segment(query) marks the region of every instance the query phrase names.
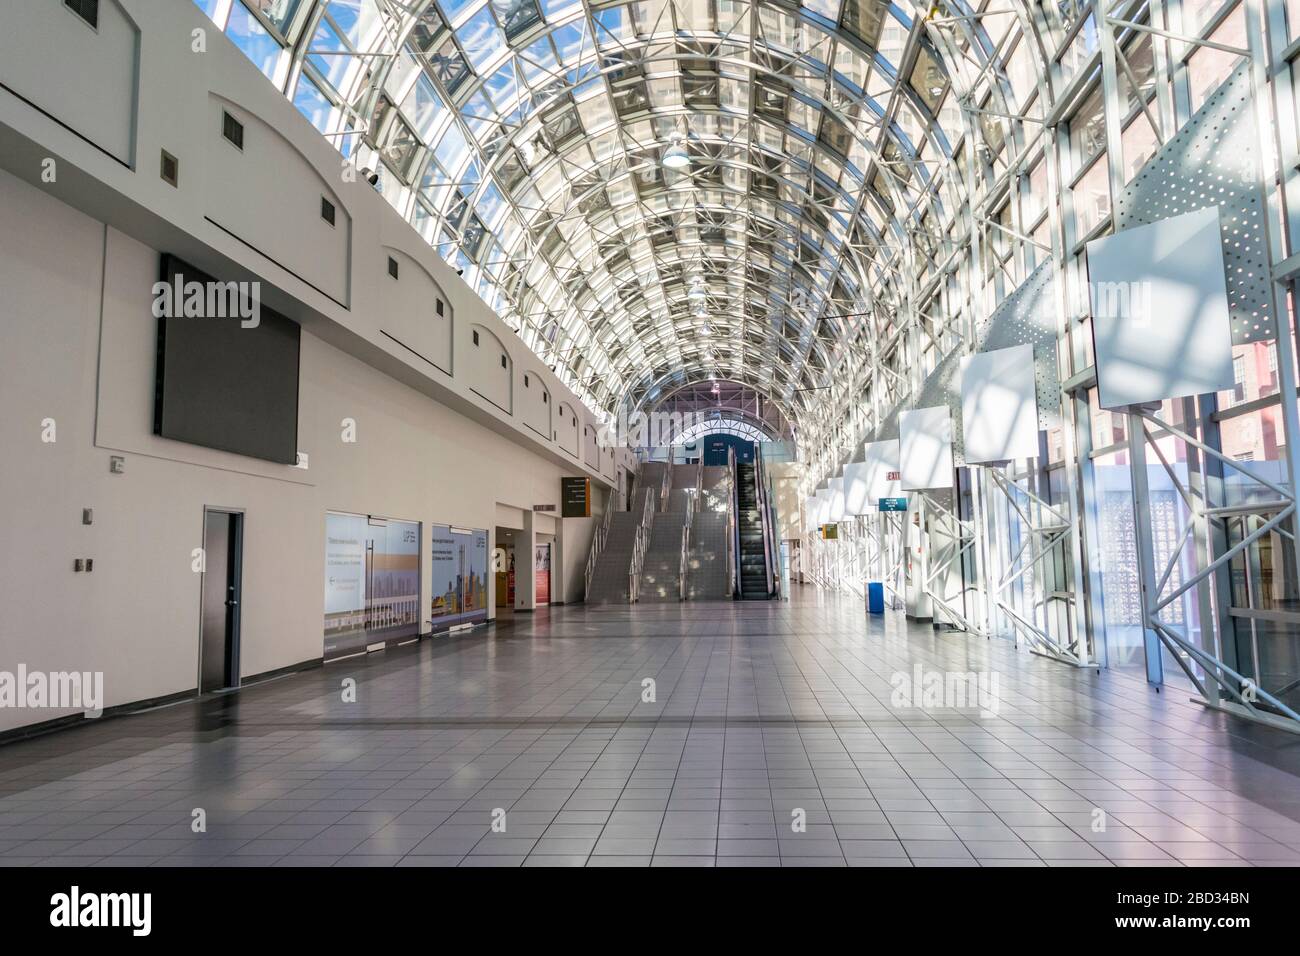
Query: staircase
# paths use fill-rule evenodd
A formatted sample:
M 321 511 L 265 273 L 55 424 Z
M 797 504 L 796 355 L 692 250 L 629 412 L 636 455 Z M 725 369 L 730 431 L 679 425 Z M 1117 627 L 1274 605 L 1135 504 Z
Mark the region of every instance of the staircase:
M 586 603 L 593 604 L 629 603 L 629 578 L 636 533 L 641 514 L 641 508 L 635 508 L 631 511 L 614 512 L 610 517 L 608 533 L 604 546 L 594 563 Z M 635 500 L 644 503 L 644 492 L 637 495 Z
M 709 511 L 705 510 L 695 515 L 691 526 L 687 567 L 686 600 L 729 600 L 731 596 L 728 589 L 729 577 L 727 562 L 729 525 L 726 511 Z
M 766 552 L 764 539 L 763 518 L 758 501 L 756 467 L 753 463 L 737 463 L 737 516 L 739 543 L 739 576 L 740 598 L 748 600 L 767 600 L 771 597 L 768 585 Z
M 644 462 L 639 470 L 632 510 L 609 514 L 605 532 L 598 533 L 588 565 L 590 584 L 587 593 L 588 604 L 673 603 L 683 600 L 726 600 L 732 597 L 732 521 L 733 509 L 731 471 L 728 466 L 704 467 L 700 464 L 670 465 L 664 462 Z
M 680 577 L 683 529 L 689 519 L 694 490 L 673 488 L 664 511 L 654 514 L 649 542 L 643 561 L 637 600 L 641 603 L 677 602 L 681 600 L 681 584 Z
M 700 474 L 700 496 L 690 529 L 685 596 L 687 600 L 730 600 L 732 596 L 730 586 L 731 578 L 729 562 L 731 556 L 730 541 L 731 484 L 729 468 L 724 465 L 702 467 Z

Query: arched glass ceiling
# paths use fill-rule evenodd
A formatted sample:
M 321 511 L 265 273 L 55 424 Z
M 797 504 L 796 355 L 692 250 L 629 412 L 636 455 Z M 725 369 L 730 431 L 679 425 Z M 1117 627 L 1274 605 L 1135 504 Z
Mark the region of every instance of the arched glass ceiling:
M 897 276 L 929 268 L 946 253 L 943 229 L 967 198 L 953 153 L 978 115 L 982 148 L 1001 149 L 1005 72 L 986 68 L 1000 48 L 956 3 L 913 10 L 875 0 L 807 0 L 801 5 L 725 0 L 649 0 L 633 3 L 557 0 L 195 0 L 340 150 L 377 175 L 377 187 L 582 399 L 596 409 L 641 406 L 683 383 L 722 378 L 755 388 L 783 405 L 795 420 L 807 416 L 848 349 L 871 349 L 864 325 L 884 336 L 905 284 Z M 670 150 L 690 159 L 678 169 L 664 159 Z
M 711 435 L 729 435 L 753 442 L 769 442 L 779 440 L 764 429 L 760 428 L 749 422 L 724 416 L 704 423 L 699 423 L 684 431 L 678 444 L 680 446 L 693 446 L 699 441 Z

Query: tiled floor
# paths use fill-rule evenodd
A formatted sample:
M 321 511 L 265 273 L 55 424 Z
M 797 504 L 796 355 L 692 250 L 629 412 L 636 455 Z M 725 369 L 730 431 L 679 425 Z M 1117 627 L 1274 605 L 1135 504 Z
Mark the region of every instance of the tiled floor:
M 281 865 L 484 866 L 807 865 L 811 866 L 1300 864 L 1300 738 L 1207 712 L 1171 687 L 1160 695 L 1126 673 L 1076 671 L 1010 646 L 908 624 L 898 616 L 869 622 L 856 601 L 822 600 L 808 587 L 787 604 L 719 604 L 608 609 L 556 608 L 491 631 L 432 641 L 287 677 L 202 702 L 191 702 L 0 747 L 0 861 L 12 865 Z M 891 706 L 892 676 L 924 670 L 997 674 L 996 711 Z M 357 679 L 358 702 L 343 703 L 339 687 L 348 676 Z M 206 833 L 191 830 L 196 808 L 206 813 Z M 642 701 L 646 678 L 655 680 L 654 702 Z

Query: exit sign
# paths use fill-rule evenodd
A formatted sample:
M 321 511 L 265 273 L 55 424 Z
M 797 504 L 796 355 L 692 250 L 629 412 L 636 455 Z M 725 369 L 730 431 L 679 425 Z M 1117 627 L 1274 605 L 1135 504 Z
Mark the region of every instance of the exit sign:
M 907 499 L 904 497 L 896 498 L 880 498 L 878 506 L 880 512 L 903 512 L 907 511 Z

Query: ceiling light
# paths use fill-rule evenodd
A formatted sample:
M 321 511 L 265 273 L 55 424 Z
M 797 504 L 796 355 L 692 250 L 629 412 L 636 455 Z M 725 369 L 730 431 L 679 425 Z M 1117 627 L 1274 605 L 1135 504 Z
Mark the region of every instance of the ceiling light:
M 679 170 L 687 168 L 691 161 L 688 151 L 683 144 L 681 135 L 676 133 L 671 136 L 671 144 L 665 151 L 662 158 L 662 165 L 667 169 Z

